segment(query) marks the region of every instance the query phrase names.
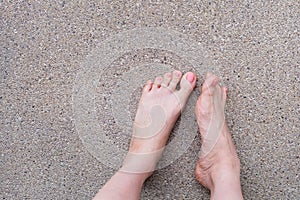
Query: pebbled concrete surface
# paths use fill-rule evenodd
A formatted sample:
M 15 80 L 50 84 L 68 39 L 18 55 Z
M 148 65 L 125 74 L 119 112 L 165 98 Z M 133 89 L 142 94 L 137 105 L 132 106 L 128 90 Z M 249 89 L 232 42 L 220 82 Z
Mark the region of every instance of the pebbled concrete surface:
M 111 35 L 138 27 L 162 27 L 178 31 L 202 44 L 209 53 L 214 64 L 213 71 L 221 77 L 223 83 L 229 87 L 229 97 L 227 107 L 227 120 L 235 141 L 242 164 L 241 180 L 245 199 L 299 199 L 299 131 L 299 1 L 246 1 L 242 2 L 226 1 L 195 1 L 183 2 L 139 1 L 40 1 L 0 2 L 1 21 L 0 54 L 0 134 L 0 159 L 0 198 L 8 199 L 91 199 L 97 191 L 115 171 L 103 165 L 88 152 L 76 132 L 72 107 L 72 96 L 74 81 L 81 62 L 100 42 Z M 193 172 L 200 145 L 198 136 L 186 153 L 170 166 L 156 172 L 146 183 L 140 199 L 209 199 L 209 192 L 194 181 Z M 132 63 L 141 63 L 149 61 L 168 64 L 175 68 L 188 69 L 177 64 L 184 62 L 167 52 L 152 50 L 146 50 L 141 52 L 132 52 L 115 61 L 111 66 L 119 66 L 121 74 L 130 69 Z M 101 81 L 106 80 L 111 88 L 118 77 L 107 74 L 102 77 Z M 113 121 L 108 121 L 107 126 L 113 130 L 116 126 Z M 97 111 L 101 111 L 101 105 L 97 105 Z M 99 84 L 98 89 L 106 86 Z M 132 102 L 137 102 L 133 97 Z

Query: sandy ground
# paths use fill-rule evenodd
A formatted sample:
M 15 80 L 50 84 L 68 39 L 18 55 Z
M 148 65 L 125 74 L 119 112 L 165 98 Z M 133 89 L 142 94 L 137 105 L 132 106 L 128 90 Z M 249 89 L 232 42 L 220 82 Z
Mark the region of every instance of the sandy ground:
M 179 32 L 201 44 L 208 53 L 213 64 L 211 68 L 229 88 L 229 95 L 227 107 L 227 120 L 242 163 L 241 181 L 245 199 L 299 199 L 299 131 L 299 1 L 246 1 L 239 3 L 232 1 L 226 2 L 198 1 L 180 2 L 145 1 L 75 2 L 55 1 L 36 1 L 12 3 L 0 2 L 0 30 L 1 36 L 0 73 L 0 152 L 1 158 L 0 195 L 1 199 L 91 199 L 97 191 L 116 170 L 99 162 L 82 141 L 76 125 L 74 110 L 74 87 L 77 74 L 83 70 L 80 64 L 92 50 L 99 47 L 99 43 L 109 37 L 126 30 L 144 27 L 160 27 Z M 131 51 L 116 58 L 97 81 L 96 87 L 95 108 L 99 121 L 115 143 L 126 149 L 129 136 L 114 137 L 119 134 L 117 125 L 111 116 L 113 99 L 112 90 L 118 91 L 118 78 L 133 67 L 148 62 L 168 65 L 172 69 L 178 68 L 184 71 L 191 69 L 185 61 L 174 52 L 169 52 L 156 49 L 143 49 L 136 51 Z M 200 145 L 198 134 L 185 153 L 170 165 L 157 171 L 146 183 L 140 199 L 209 199 L 209 192 L 195 181 L 193 173 Z M 138 88 L 132 92 L 131 105 L 136 105 L 139 92 Z M 151 78 L 158 75 L 159 66 L 152 73 L 148 73 Z M 127 81 L 143 83 L 142 77 Z M 203 73 L 207 72 L 199 64 L 198 71 Z M 130 106 L 130 110 L 134 111 L 135 106 Z

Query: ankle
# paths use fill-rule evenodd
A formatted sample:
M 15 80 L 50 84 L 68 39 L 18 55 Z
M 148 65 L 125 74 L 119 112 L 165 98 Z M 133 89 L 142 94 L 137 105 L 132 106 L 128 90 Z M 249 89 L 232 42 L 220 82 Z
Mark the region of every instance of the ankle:
M 130 182 L 135 184 L 136 185 L 143 185 L 143 184 L 148 177 L 152 175 L 153 172 L 141 173 L 136 173 L 126 172 L 122 171 L 122 167 L 117 173 L 121 179 L 125 181 L 126 183 L 126 181 L 130 181 Z
M 213 183 L 211 188 L 209 188 L 211 193 L 211 199 L 224 199 L 224 200 L 228 199 L 232 200 L 239 199 L 243 199 L 241 188 L 240 177 L 240 175 L 236 173 L 229 172 L 227 173 L 220 174 L 217 176 L 215 175 L 213 179 Z
M 240 177 L 240 162 L 238 158 L 237 159 L 233 159 L 225 160 L 213 166 L 212 165 L 211 174 L 211 179 L 214 183 L 220 180 L 226 179 L 230 179 L 230 180 L 234 178 L 236 179 Z
M 225 196 L 229 197 L 229 199 L 241 199 L 239 198 L 232 198 L 235 196 L 242 197 L 241 193 L 240 174 L 240 170 L 239 159 L 238 162 L 224 163 L 223 164 L 218 166 L 214 166 L 214 168 L 211 173 L 211 188 L 209 188 L 211 192 L 212 196 L 218 195 L 220 194 L 224 194 L 224 198 L 222 199 L 226 199 Z
M 122 172 L 124 171 L 119 170 L 119 171 L 115 173 L 113 177 L 101 188 L 94 199 L 137 199 L 139 198 L 139 194 L 142 188 L 144 182 L 148 176 L 145 174 L 141 174 Z M 132 192 L 127 192 L 129 191 L 134 191 Z

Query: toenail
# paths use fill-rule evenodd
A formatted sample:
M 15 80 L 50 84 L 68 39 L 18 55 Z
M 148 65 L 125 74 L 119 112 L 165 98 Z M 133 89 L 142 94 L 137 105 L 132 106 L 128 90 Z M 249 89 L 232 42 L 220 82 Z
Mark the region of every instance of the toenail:
M 187 77 L 187 79 L 190 83 L 194 83 L 193 82 L 195 78 L 194 74 L 192 73 L 188 73 L 186 79 Z
M 179 71 L 175 71 L 175 73 L 176 77 L 180 77 L 181 73 Z

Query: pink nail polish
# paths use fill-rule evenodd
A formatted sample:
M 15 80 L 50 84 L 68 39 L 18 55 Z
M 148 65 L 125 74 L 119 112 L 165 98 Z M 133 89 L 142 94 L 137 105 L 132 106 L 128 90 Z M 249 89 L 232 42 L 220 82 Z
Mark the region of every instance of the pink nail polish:
M 190 73 L 188 73 L 187 75 L 187 79 L 191 84 L 193 82 L 195 78 L 194 74 Z

